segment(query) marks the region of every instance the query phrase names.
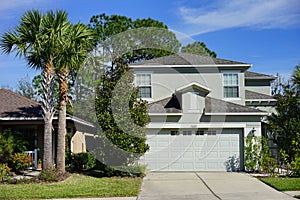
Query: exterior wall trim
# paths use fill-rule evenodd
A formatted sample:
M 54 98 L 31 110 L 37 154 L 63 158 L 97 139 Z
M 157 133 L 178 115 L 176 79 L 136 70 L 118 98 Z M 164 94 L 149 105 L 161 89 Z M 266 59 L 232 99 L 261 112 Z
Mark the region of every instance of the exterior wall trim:
M 233 116 L 237 116 L 241 115 L 252 116 L 259 115 L 257 116 L 268 115 L 268 113 L 266 112 L 247 112 L 233 113 L 229 113 L 223 112 L 225 113 L 205 113 L 205 115 L 220 116 L 227 116 L 225 115 L 229 116 L 227 115 Z

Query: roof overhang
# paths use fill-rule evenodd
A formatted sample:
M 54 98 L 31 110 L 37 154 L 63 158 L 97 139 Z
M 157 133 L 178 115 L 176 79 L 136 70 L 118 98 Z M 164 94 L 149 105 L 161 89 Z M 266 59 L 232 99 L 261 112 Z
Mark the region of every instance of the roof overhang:
M 240 115 L 245 116 L 264 116 L 269 114 L 266 112 L 243 112 L 229 113 L 225 112 L 223 113 L 205 113 L 205 115 L 218 116 L 242 116 Z
M 39 120 L 37 121 L 43 120 L 43 117 L 0 117 L 0 120 L 7 121 L 35 121 Z
M 246 80 L 275 80 L 276 78 L 277 77 L 265 76 L 261 76 L 259 77 L 245 77 Z
M 0 117 L 0 120 L 5 121 L 42 121 L 44 120 L 43 117 Z M 70 120 L 77 123 L 88 126 L 93 127 L 95 126 L 91 123 L 81 119 L 71 116 L 68 116 L 67 115 L 66 120 Z M 52 120 L 56 120 L 59 118 L 56 116 L 52 118 L 54 119 Z
M 181 116 L 184 114 L 180 113 L 148 113 L 150 117 L 151 116 Z

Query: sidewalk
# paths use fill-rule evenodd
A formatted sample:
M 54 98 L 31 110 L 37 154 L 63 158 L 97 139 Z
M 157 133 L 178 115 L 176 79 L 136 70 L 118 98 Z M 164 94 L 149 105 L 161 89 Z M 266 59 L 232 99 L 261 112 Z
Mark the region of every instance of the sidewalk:
M 300 191 L 286 191 L 283 193 L 285 193 L 293 197 L 296 195 L 299 195 L 300 197 Z
M 70 199 L 70 198 L 54 199 L 50 199 L 53 200 L 135 200 L 138 198 L 136 197 L 111 197 L 107 198 L 76 198 Z

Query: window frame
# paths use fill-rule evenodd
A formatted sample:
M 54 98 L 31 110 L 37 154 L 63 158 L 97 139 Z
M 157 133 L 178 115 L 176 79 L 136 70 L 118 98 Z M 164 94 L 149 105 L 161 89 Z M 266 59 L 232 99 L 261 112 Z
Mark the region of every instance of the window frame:
M 143 88 L 150 88 L 150 94 L 149 98 L 148 96 L 141 96 L 140 93 L 141 95 L 140 91 L 142 90 L 139 90 L 138 97 L 138 98 L 147 99 L 151 99 L 153 97 L 152 84 L 152 73 L 150 72 L 139 72 L 135 73 L 135 86 L 139 88 L 139 89 Z M 142 81 L 139 80 L 138 82 L 138 77 L 144 75 L 145 75 L 149 76 L 150 80 L 150 84 L 139 84 L 137 83 Z
M 232 98 L 240 98 L 240 94 L 239 77 L 239 73 L 234 71 L 229 71 L 231 72 L 223 72 L 223 97 L 227 99 Z M 228 95 L 229 93 L 227 89 L 229 89 L 230 88 L 236 88 L 236 96 L 230 96 Z M 232 77 L 231 80 L 231 81 L 229 81 L 230 79 L 225 78 L 225 77 L 229 77 L 229 75 L 233 76 L 236 75 L 236 80 L 233 81 Z M 237 83 L 232 83 L 235 82 Z

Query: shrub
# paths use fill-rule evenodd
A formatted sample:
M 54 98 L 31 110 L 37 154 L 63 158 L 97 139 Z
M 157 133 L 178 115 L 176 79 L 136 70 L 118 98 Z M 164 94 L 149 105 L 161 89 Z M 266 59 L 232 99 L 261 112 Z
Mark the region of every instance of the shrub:
M 53 168 L 49 168 L 49 169 L 42 170 L 40 174 L 38 175 L 37 179 L 41 181 L 48 182 L 55 182 L 60 180 L 60 178 L 62 175 L 57 169 Z
M 269 173 L 274 174 L 277 167 L 277 163 L 276 159 L 272 158 L 269 149 L 267 145 L 267 139 L 262 137 L 258 137 L 254 136 L 255 137 L 248 137 L 246 138 L 245 151 L 245 166 L 248 171 L 261 172 Z
M 22 141 L 23 140 L 18 139 L 18 134 L 20 134 L 16 132 L 12 133 L 12 132 L 8 130 L 4 130 L 6 131 L 0 132 L 0 155 L 1 155 L 0 159 L 0 163 L 5 163 L 7 164 L 11 162 L 12 156 L 15 152 L 22 152 L 25 150 L 25 146 L 26 142 Z
M 129 166 L 111 167 L 104 164 L 97 160 L 97 163 L 95 169 L 102 171 L 103 175 L 103 176 L 110 177 L 116 176 L 121 177 L 143 177 L 146 175 L 147 167 L 144 165 L 136 164 L 138 165 Z
M 297 155 L 291 163 L 291 170 L 292 172 L 291 171 L 291 176 L 300 177 L 300 156 Z
M 21 172 L 21 171 L 26 169 L 30 166 L 33 161 L 32 159 L 27 153 L 23 152 L 24 153 L 15 153 L 12 157 L 12 167 L 15 172 Z
M 70 166 L 72 171 L 77 171 L 88 170 L 94 168 L 96 164 L 96 160 L 94 156 L 91 153 L 87 152 L 82 152 L 84 153 L 73 154 L 71 157 Z
M 10 179 L 9 173 L 10 175 L 10 168 L 6 165 L 8 164 L 4 164 L 0 163 L 0 182 L 4 182 Z

